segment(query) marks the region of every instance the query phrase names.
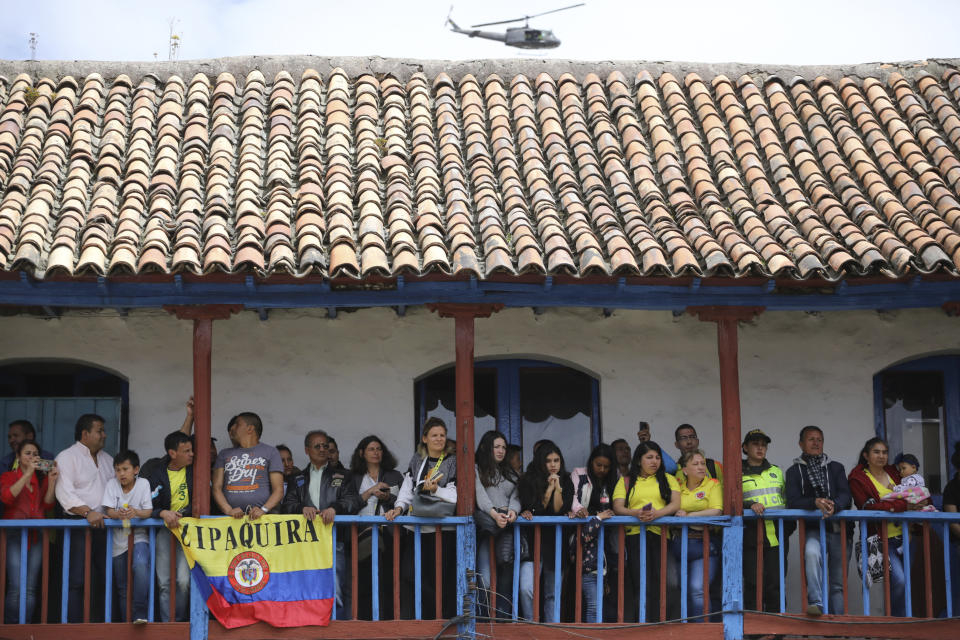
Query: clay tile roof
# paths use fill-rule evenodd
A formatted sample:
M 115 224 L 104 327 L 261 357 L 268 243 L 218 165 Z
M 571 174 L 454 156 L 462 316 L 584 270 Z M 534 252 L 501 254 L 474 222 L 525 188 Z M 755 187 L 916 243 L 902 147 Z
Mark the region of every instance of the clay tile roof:
M 151 72 L 106 63 L 100 68 L 34 66 L 32 75 L 0 62 L 0 270 L 76 276 L 155 273 L 276 273 L 356 278 L 434 273 L 487 278 L 497 274 L 839 278 L 876 274 L 960 273 L 960 72 L 951 61 L 829 70 L 733 68 L 723 70 L 639 63 L 501 64 L 434 63 L 412 71 L 403 60 L 357 68 L 279 59 L 260 65 L 154 65 Z

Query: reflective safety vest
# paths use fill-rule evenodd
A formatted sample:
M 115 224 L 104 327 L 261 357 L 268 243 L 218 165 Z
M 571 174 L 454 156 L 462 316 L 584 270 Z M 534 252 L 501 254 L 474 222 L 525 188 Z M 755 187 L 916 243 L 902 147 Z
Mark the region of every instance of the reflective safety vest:
M 785 507 L 784 493 L 785 479 L 782 470 L 774 464 L 760 473 L 743 475 L 742 484 L 744 501 L 760 503 L 767 509 L 781 509 Z M 775 547 L 779 544 L 776 532 L 776 524 L 774 520 L 770 519 L 765 521 L 766 534 L 771 546 Z

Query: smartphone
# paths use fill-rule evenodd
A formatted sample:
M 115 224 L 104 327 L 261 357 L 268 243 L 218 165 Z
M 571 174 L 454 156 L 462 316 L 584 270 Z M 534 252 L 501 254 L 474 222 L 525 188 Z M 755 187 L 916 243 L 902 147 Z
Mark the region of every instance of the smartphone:
M 38 459 L 35 466 L 36 470 L 43 472 L 48 472 L 53 469 L 55 465 L 55 461 L 51 460 L 43 459 Z
M 652 503 L 647 503 L 647 504 L 643 506 L 641 510 L 644 511 L 651 511 L 653 508 Z

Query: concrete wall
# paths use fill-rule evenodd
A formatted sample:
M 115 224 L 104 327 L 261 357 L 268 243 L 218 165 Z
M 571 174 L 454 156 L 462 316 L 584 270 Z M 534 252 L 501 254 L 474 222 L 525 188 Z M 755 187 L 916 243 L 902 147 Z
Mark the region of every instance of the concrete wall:
M 265 323 L 250 311 L 214 324 L 213 371 L 213 431 L 224 443 L 226 419 L 243 409 L 257 411 L 265 421 L 265 442 L 290 444 L 298 464 L 306 461 L 298 442 L 309 428 L 324 427 L 338 438 L 345 459 L 361 436 L 378 432 L 404 465 L 412 449 L 415 377 L 454 361 L 453 322 L 416 307 L 400 318 L 390 310 L 368 309 L 326 320 L 324 312 L 273 312 Z M 957 352 L 957 322 L 936 309 L 878 314 L 874 312 L 837 312 L 819 315 L 770 311 L 740 330 L 740 375 L 744 429 L 759 425 L 773 437 L 769 459 L 786 467 L 798 453 L 797 433 L 805 423 L 824 426 L 827 453 L 850 468 L 863 442 L 873 435 L 873 374 L 894 363 L 930 354 Z M 625 437 L 633 443 L 638 418 L 652 422 L 655 439 L 669 446 L 673 428 L 682 421 L 696 425 L 707 454 L 722 457 L 715 325 L 687 316 L 675 318 L 668 312 L 616 312 L 606 319 L 596 310 L 550 310 L 538 317 L 529 310 L 507 310 L 476 323 L 476 358 L 533 357 L 576 365 L 600 379 L 604 440 Z M 181 425 L 184 399 L 191 393 L 191 325 L 160 312 L 141 311 L 126 318 L 71 314 L 56 320 L 4 317 L 0 346 L 0 362 L 36 358 L 62 358 L 96 364 L 130 379 L 130 446 L 146 457 L 159 453 L 163 435 Z M 799 571 L 791 571 L 790 580 L 796 595 Z M 851 604 L 859 608 L 859 593 L 852 593 Z M 876 611 L 881 596 L 877 590 L 873 598 Z

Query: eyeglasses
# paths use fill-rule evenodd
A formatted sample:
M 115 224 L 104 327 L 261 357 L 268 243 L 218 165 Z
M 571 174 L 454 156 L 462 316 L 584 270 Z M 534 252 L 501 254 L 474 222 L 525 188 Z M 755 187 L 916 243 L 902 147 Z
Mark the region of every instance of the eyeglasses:
M 329 444 L 325 442 L 321 442 L 319 443 L 315 443 L 313 446 L 314 449 L 319 450 L 324 450 L 329 448 Z
M 698 440 L 698 436 L 694 435 L 686 435 L 682 436 L 679 436 L 677 439 L 678 442 L 689 441 Z

